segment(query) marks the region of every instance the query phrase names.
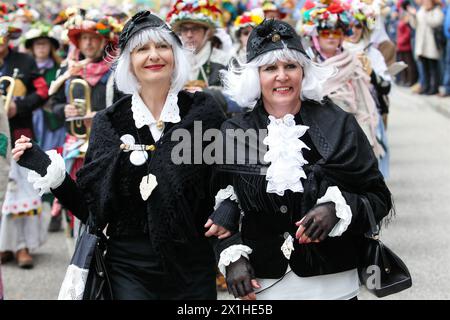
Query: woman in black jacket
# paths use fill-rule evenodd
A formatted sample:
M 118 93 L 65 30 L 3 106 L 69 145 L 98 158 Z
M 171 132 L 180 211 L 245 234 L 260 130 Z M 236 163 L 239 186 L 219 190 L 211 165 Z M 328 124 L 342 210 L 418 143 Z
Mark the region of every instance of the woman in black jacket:
M 209 194 L 210 167 L 204 164 L 186 164 L 176 165 L 172 158 L 172 152 L 178 141 L 172 141 L 172 133 L 183 132 L 193 135 L 195 121 L 201 121 L 202 129 L 218 128 L 225 118 L 223 112 L 203 93 L 190 94 L 181 90 L 187 78 L 188 70 L 180 40 L 159 18 L 148 11 L 143 11 L 136 14 L 125 26 L 119 40 L 120 54 L 117 59 L 115 78 L 118 88 L 127 95 L 105 110 L 98 112 L 93 121 L 91 136 L 84 166 L 78 171 L 76 183 L 57 165 L 63 162 L 60 157 L 50 152 L 49 159 L 26 137 L 21 138 L 14 150 L 14 158 L 21 164 L 39 173 L 34 173 L 35 186 L 40 186 L 41 190 L 50 188 L 57 198 L 84 223 L 92 213 L 97 228 L 103 230 L 106 226 L 107 242 L 106 264 L 115 299 L 216 299 L 214 253 L 203 233 L 203 225 L 212 210 L 213 199 Z
M 352 115 L 343 111 L 322 94 L 321 85 L 334 71 L 311 62 L 302 47 L 300 39 L 291 26 L 281 21 L 266 20 L 251 31 L 247 47 L 247 62 L 237 69 L 233 68 L 225 74 L 225 88 L 241 106 L 250 106 L 253 110 L 226 121 L 222 126 L 226 157 L 223 165 L 217 165 L 216 181 L 221 189 L 216 196 L 216 210 L 210 217 L 214 227 L 220 226 L 237 231 L 229 237 L 219 241 L 216 251 L 220 254 L 219 269 L 225 274 L 229 290 L 236 297 L 255 299 L 351 299 L 357 296 L 359 288 L 358 273 L 358 245 L 364 233 L 369 230 L 368 211 L 361 198 L 367 197 L 378 222 L 387 215 L 391 208 L 391 195 L 377 166 L 377 162 L 367 138 Z M 236 228 L 242 213 L 240 229 Z

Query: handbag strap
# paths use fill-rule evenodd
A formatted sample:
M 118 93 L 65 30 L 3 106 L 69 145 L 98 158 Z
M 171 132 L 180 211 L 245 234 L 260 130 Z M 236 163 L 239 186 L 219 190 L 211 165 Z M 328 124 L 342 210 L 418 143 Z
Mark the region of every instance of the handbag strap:
M 85 224 L 86 227 L 88 232 L 92 234 L 99 236 L 97 237 L 101 237 L 104 235 L 103 232 L 104 226 L 102 229 L 101 227 L 97 225 L 96 220 L 94 214 L 91 213 L 93 212 L 89 212 L 89 214 Z
M 365 206 L 367 211 L 367 215 L 369 220 L 370 226 L 370 231 L 371 235 L 369 237 L 377 241 L 379 245 L 380 251 L 380 255 L 383 262 L 382 268 L 383 266 L 385 273 L 390 273 L 391 269 L 391 265 L 386 255 L 385 248 L 384 244 L 379 240 L 379 230 L 380 230 L 379 226 L 376 222 L 374 214 L 371 205 L 366 196 L 361 196 L 361 199 Z
M 366 196 L 361 196 L 360 200 L 361 199 L 363 203 L 366 208 L 367 216 L 369 220 L 370 226 L 370 233 L 371 233 L 370 237 L 376 239 L 378 239 L 379 233 L 379 227 L 377 223 L 376 222 L 374 214 L 371 205 Z

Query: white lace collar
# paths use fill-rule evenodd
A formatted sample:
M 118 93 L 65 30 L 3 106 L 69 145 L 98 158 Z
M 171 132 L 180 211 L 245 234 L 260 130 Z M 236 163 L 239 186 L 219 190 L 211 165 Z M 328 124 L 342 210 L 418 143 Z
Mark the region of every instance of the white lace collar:
M 280 196 L 284 196 L 284 191 L 289 189 L 295 192 L 303 192 L 303 186 L 300 178 L 307 178 L 302 166 L 308 163 L 304 158 L 302 152 L 302 148 L 311 149 L 303 142 L 299 138 L 305 134 L 309 127 L 295 124 L 294 116 L 291 114 L 286 114 L 283 118 L 277 119 L 269 114 L 270 123 L 267 127 L 269 133 L 262 143 L 268 145 L 268 150 L 264 157 L 264 161 L 271 163 L 267 171 L 266 178 L 268 182 L 266 191 L 269 193 L 275 193 Z
M 131 109 L 133 113 L 133 119 L 134 119 L 136 128 L 141 128 L 146 125 L 150 126 L 150 125 L 158 122 L 154 117 L 143 101 L 139 94 L 137 92 L 132 95 L 132 104 Z M 177 93 L 173 92 L 169 92 L 162 110 L 159 121 L 177 123 L 181 121 L 179 113 L 180 113 L 178 105 L 178 97 Z

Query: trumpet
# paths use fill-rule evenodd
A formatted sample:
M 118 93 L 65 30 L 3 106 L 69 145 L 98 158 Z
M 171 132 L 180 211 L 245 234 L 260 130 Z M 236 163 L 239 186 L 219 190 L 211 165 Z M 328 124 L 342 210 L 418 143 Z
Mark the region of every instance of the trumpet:
M 77 108 L 79 116 L 66 119 L 67 122 L 70 122 L 70 133 L 74 136 L 81 139 L 88 139 L 90 131 L 89 127 L 84 125 L 84 120 L 92 118 L 91 111 L 91 89 L 89 85 L 86 80 L 80 79 L 73 79 L 70 84 L 69 89 L 69 98 L 70 104 L 74 105 Z M 77 85 L 83 87 L 83 93 L 84 98 L 74 98 L 74 90 Z M 84 131 L 84 133 L 79 133 L 80 131 Z M 82 129 L 84 126 L 84 130 Z
M 4 82 L 10 83 L 9 84 L 6 90 L 6 94 L 1 96 L 1 100 L 2 99 L 4 103 L 5 113 L 8 114 L 10 104 L 14 95 L 15 86 L 15 82 L 18 74 L 18 70 L 19 69 L 15 68 L 12 77 L 8 76 L 4 76 L 0 77 L 0 84 Z
M 70 133 L 74 136 L 80 139 L 84 139 L 85 141 L 80 147 L 79 149 L 81 153 L 79 157 L 84 157 L 88 147 L 89 138 L 91 129 L 91 125 L 86 123 L 85 124 L 85 120 L 91 119 L 93 116 L 91 109 L 91 89 L 87 81 L 80 79 L 73 79 L 70 84 L 69 89 L 69 98 L 70 104 L 74 105 L 78 109 L 79 116 L 66 119 L 66 121 L 70 122 Z M 74 90 L 76 85 L 83 86 L 84 98 L 74 98 Z M 79 133 L 82 129 L 84 133 Z M 84 127 L 84 131 L 82 128 Z

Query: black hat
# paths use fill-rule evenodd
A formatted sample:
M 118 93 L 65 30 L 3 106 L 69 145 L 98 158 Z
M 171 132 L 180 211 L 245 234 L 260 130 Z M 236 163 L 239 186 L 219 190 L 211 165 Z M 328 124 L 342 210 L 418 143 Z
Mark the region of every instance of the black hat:
M 255 27 L 250 34 L 247 44 L 247 62 L 249 62 L 258 56 L 269 51 L 283 49 L 286 47 L 290 49 L 298 51 L 308 57 L 301 43 L 301 40 L 293 28 L 288 23 L 278 20 L 271 19 L 269 20 L 265 19 L 262 23 Z
M 126 23 L 120 35 L 119 40 L 119 48 L 123 51 L 125 47 L 128 42 L 135 34 L 144 29 L 151 28 L 164 28 L 169 31 L 179 45 L 182 46 L 181 40 L 179 38 L 169 27 L 165 22 L 155 15 L 149 11 L 145 10 L 137 13 Z

